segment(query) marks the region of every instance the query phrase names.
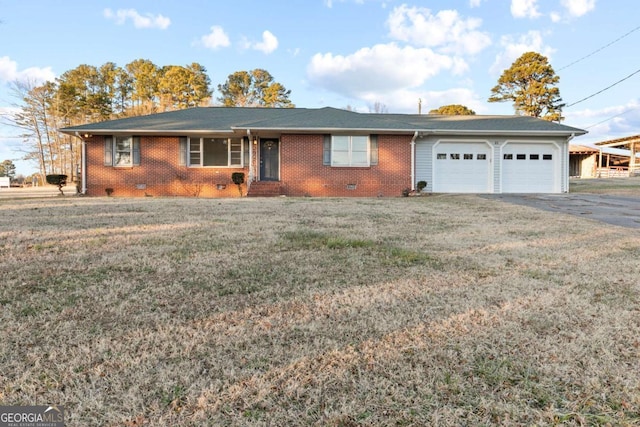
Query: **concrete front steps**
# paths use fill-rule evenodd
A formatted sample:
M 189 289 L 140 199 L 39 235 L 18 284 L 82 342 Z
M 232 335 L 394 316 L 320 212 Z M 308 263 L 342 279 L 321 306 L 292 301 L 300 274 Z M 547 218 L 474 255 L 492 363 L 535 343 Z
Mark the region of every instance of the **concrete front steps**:
M 259 181 L 257 182 L 252 182 L 247 193 L 247 197 L 276 197 L 282 195 L 282 186 L 280 182 L 274 181 Z

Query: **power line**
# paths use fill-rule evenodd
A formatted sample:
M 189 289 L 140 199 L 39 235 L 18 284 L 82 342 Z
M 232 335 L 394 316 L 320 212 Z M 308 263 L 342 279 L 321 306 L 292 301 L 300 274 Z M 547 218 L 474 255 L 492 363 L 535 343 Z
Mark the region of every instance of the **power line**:
M 569 104 L 568 103 L 565 107 L 566 109 L 591 98 L 599 94 L 604 92 L 609 89 L 628 79 L 634 75 L 640 73 L 640 68 L 629 75 L 620 80 L 605 88 L 599 91 L 579 100 L 573 103 Z
M 598 125 L 604 123 L 613 119 L 620 116 L 632 111 L 638 108 L 639 107 L 632 107 L 622 112 L 612 116 L 608 118 L 589 126 L 584 128 L 585 129 L 589 129 Z
M 640 25 L 621 36 L 611 42 L 584 56 L 559 69 L 557 70 L 559 71 L 563 70 L 592 56 L 610 46 L 614 44 L 624 38 L 636 31 L 640 29 Z

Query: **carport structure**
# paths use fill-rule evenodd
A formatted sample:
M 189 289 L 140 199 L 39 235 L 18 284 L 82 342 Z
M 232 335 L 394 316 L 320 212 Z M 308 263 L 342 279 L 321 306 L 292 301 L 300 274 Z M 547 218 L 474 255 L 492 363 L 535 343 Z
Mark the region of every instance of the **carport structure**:
M 640 171 L 640 159 L 638 159 L 637 154 L 640 148 L 640 134 L 627 137 L 611 140 L 595 143 L 600 149 L 598 164 L 600 169 L 603 168 L 603 157 L 602 148 L 609 147 L 613 148 L 626 149 L 630 151 L 628 171 L 628 176 L 635 176 L 636 171 Z

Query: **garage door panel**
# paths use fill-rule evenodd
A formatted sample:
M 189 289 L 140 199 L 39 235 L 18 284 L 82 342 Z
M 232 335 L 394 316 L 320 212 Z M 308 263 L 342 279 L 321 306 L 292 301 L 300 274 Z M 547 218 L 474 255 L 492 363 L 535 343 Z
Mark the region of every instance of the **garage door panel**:
M 502 193 L 549 193 L 556 192 L 557 180 L 557 163 L 559 159 L 558 148 L 553 144 L 537 144 L 509 143 L 503 148 L 502 169 Z
M 473 193 L 485 193 L 490 191 L 490 177 L 491 151 L 489 146 L 484 143 L 461 143 L 447 142 L 436 145 L 434 149 L 434 181 L 433 192 Z

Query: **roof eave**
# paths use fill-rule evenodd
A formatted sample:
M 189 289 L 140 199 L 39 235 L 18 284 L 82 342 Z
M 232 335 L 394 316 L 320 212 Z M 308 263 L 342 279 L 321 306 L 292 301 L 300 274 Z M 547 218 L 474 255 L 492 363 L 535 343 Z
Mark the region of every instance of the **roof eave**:
M 237 130 L 249 131 L 258 133 L 261 132 L 267 132 L 316 133 L 350 132 L 384 133 L 387 134 L 413 134 L 417 129 L 388 129 L 366 128 L 357 128 L 313 127 L 244 127 L 232 127 L 232 129 Z
M 61 132 L 70 135 L 112 135 L 116 134 L 129 135 L 174 135 L 178 136 L 190 134 L 195 135 L 220 134 L 235 134 L 249 130 L 254 133 L 267 132 L 329 133 L 352 132 L 396 134 L 412 134 L 417 131 L 423 137 L 431 134 L 442 135 L 467 135 L 488 136 L 493 135 L 516 136 L 557 136 L 564 137 L 585 135 L 588 131 L 578 130 L 546 131 L 528 130 L 503 130 L 443 129 L 409 128 L 396 129 L 382 128 L 359 128 L 325 127 L 268 127 L 234 126 L 229 129 L 182 129 L 178 130 L 172 129 L 167 130 L 159 129 L 106 129 L 64 128 Z
M 402 129 L 366 128 L 314 128 L 310 127 L 300 128 L 286 128 L 280 127 L 276 128 L 264 127 L 247 127 L 233 127 L 234 130 L 249 130 L 253 132 L 267 131 L 272 132 L 276 131 L 285 132 L 316 133 L 349 132 L 361 132 L 393 134 L 412 134 L 417 131 L 422 137 L 431 134 L 447 135 L 462 134 L 487 136 L 488 135 L 525 135 L 548 136 L 559 136 L 568 137 L 572 135 L 578 136 L 586 134 L 588 131 L 579 130 L 553 131 L 517 130 L 486 130 L 444 129 L 406 128 Z
M 147 136 L 156 135 L 173 135 L 180 136 L 188 134 L 234 134 L 235 132 L 229 129 L 223 130 L 186 130 L 188 129 L 180 130 L 152 130 L 130 129 L 90 129 L 66 128 L 59 131 L 63 133 L 74 136 L 78 134 L 83 135 L 112 135 L 116 134 L 131 135 L 143 135 Z
M 452 129 L 440 130 L 434 129 L 436 130 L 419 130 L 420 133 L 426 135 L 430 134 L 443 135 L 455 135 L 464 134 L 468 135 L 489 136 L 495 135 L 510 136 L 558 136 L 563 137 L 578 136 L 586 134 L 586 131 L 567 131 L 547 131 L 525 130 L 470 130 Z

